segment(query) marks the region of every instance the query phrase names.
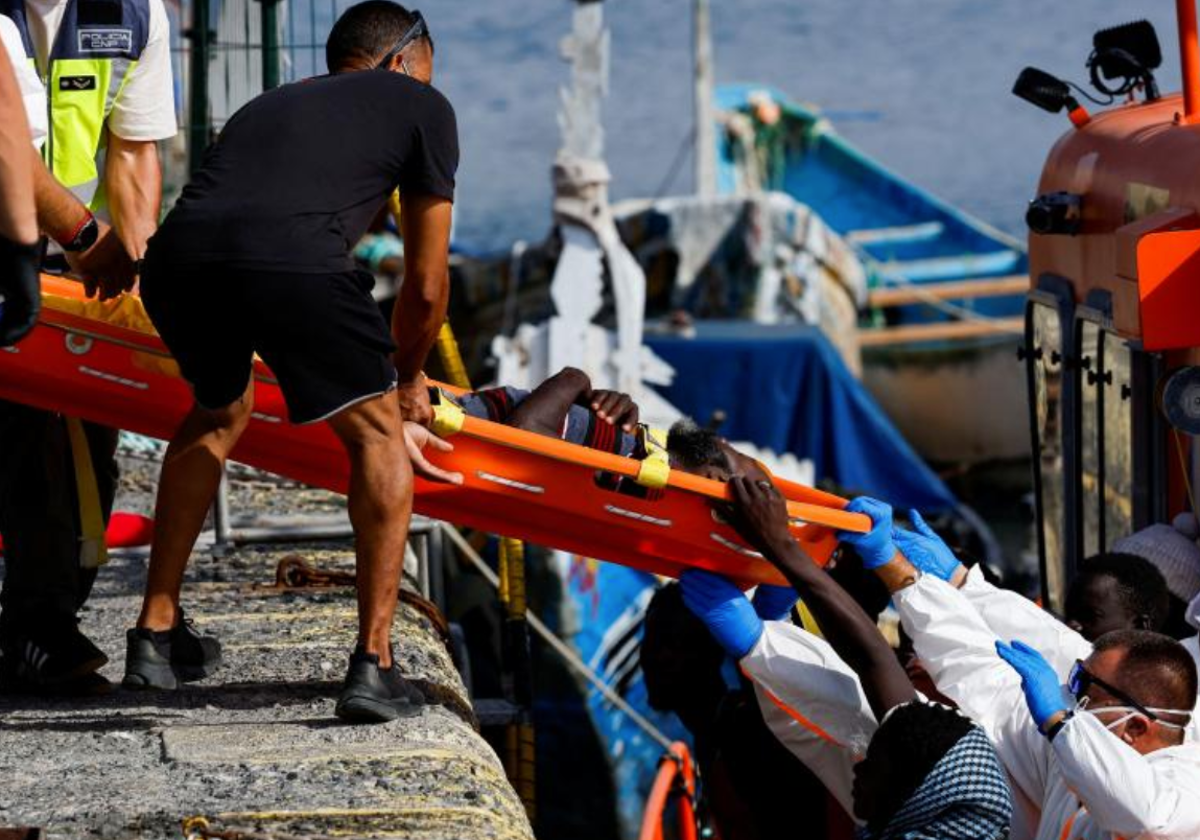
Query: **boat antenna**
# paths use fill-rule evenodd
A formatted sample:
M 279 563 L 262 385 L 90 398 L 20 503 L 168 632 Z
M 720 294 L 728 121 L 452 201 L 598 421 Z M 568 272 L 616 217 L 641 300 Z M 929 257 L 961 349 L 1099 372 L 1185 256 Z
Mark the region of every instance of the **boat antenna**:
M 694 0 L 693 18 L 694 104 L 695 127 L 694 132 L 695 190 L 700 197 L 713 197 L 716 193 L 717 169 L 714 100 L 714 75 L 709 0 Z

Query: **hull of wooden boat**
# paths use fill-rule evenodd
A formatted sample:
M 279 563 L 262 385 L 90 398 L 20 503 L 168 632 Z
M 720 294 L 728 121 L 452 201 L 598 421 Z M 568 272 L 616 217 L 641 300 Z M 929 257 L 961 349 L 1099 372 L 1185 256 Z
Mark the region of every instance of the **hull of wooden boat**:
M 863 353 L 863 382 L 912 445 L 928 462 L 938 465 L 971 466 L 987 462 L 1027 459 L 1031 453 L 1024 368 L 1017 359 L 1018 336 L 987 337 L 929 345 L 912 345 L 865 349 Z

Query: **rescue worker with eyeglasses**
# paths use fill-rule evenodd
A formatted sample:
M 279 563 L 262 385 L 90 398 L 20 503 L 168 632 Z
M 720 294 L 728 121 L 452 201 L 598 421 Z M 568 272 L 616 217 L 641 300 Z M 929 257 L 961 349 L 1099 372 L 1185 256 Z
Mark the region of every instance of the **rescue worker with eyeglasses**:
M 69 271 L 82 279 L 89 292 L 108 299 L 134 287 L 136 266 L 159 219 L 162 180 L 157 143 L 177 133 L 167 14 L 162 0 L 0 0 L 0 15 L 16 29 L 9 57 L 34 73 L 44 91 L 46 136 L 41 146 L 42 165 L 33 167 L 39 226 L 47 239 L 45 268 Z M 0 599 L 0 689 L 60 693 L 101 690 L 108 685 L 96 672 L 108 659 L 79 629 L 77 616 L 105 559 L 104 529 L 112 507 L 118 474 L 115 458 L 118 431 L 12 403 L 0 402 L 0 530 L 5 542 L 5 577 Z
M 1016 802 L 1012 838 L 1044 840 L 1191 840 L 1200 836 L 1200 745 L 1187 735 L 1197 697 L 1197 670 L 1188 651 L 1174 638 L 1144 630 L 1126 629 L 1106 633 L 1091 643 L 1031 601 L 988 585 L 978 570 L 967 571 L 937 535 L 919 525 L 916 533 L 893 527 L 891 508 L 873 499 L 857 499 L 846 509 L 870 515 L 874 528 L 866 535 L 840 534 L 870 562 L 891 593 L 904 628 L 938 689 L 987 730 L 1012 781 Z

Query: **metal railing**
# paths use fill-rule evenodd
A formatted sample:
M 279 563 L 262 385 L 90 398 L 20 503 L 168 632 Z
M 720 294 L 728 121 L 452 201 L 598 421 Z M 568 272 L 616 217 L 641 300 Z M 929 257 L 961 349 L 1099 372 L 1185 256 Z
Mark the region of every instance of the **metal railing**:
M 168 146 L 165 156 L 165 194 L 168 203 L 174 200 L 188 176 L 199 164 L 211 139 L 240 107 L 261 92 L 284 83 L 326 72 L 323 44 L 334 21 L 355 0 L 168 0 L 176 90 L 176 104 L 181 130 L 177 139 Z

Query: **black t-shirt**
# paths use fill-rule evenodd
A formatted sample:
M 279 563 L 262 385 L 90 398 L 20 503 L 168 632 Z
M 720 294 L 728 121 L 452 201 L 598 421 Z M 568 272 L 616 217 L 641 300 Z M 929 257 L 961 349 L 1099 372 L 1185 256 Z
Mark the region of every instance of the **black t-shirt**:
M 230 119 L 150 245 L 168 262 L 220 263 L 246 269 L 315 273 L 338 272 L 354 268 L 350 253 L 394 188 L 409 196 L 433 196 L 452 200 L 459 153 L 454 110 L 436 89 L 398 73 L 372 70 L 319 77 L 272 90 L 251 101 Z

